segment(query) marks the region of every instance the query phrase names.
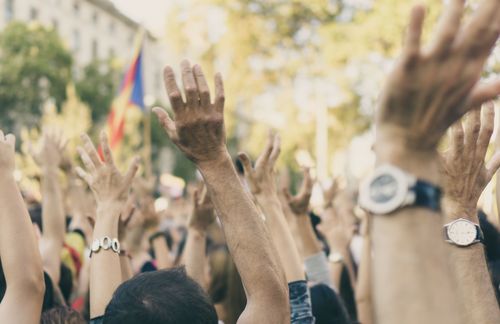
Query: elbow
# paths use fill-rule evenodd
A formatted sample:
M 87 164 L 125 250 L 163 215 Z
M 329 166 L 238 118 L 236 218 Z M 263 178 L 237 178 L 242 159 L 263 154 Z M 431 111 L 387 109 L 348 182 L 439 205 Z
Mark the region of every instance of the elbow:
M 20 280 L 12 284 L 13 290 L 18 291 L 16 292 L 21 292 L 23 296 L 26 296 L 31 299 L 35 298 L 41 302 L 43 299 L 45 291 L 45 284 L 43 271 L 37 271 L 32 273 L 31 273 Z

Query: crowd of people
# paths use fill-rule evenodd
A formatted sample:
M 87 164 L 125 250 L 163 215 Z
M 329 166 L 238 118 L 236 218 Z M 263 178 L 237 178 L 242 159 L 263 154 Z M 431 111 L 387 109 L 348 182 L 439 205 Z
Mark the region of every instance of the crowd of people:
M 258 159 L 254 163 L 245 152 L 231 158 L 227 148 L 224 123 L 224 89 L 221 74 L 216 74 L 212 94 L 201 67 L 186 60 L 181 63 L 182 89 L 171 67 L 164 68 L 165 85 L 174 117 L 161 108 L 152 109 L 172 142 L 196 165 L 204 180 L 160 212 L 155 209 L 156 179 L 136 175 L 142 161 L 134 158 L 124 174 L 117 168 L 104 131 L 96 144 L 85 134 L 81 136 L 80 167 L 68 162 L 63 135 L 55 130 L 45 130 L 38 144 L 29 150 L 40 170 L 41 202 L 20 191 L 15 180 L 15 136 L 0 132 L 0 323 L 188 324 L 277 323 L 488 324 L 500 323 L 500 236 L 497 226 L 477 207 L 480 196 L 500 167 L 500 135 L 496 141 L 497 152 L 487 159 L 495 117 L 493 101 L 500 95 L 500 80 L 485 82 L 480 80 L 484 65 L 500 36 L 500 0 L 483 0 L 467 23 L 462 23 L 464 0 L 449 0 L 429 46 L 421 46 L 425 9 L 417 4 L 411 13 L 402 53 L 381 92 L 374 121 L 376 136 L 373 148 L 377 161 L 374 171 L 355 191 L 342 187 L 337 180 L 323 190 L 323 207 L 312 210 L 310 200 L 315 181 L 309 169 L 304 169 L 302 184 L 294 196 L 285 178 L 278 176 L 276 163 L 280 156 L 281 136 L 271 131 Z M 445 150 L 437 150 L 442 138 L 448 137 Z M 500 181 L 497 181 L 497 202 L 500 207 Z

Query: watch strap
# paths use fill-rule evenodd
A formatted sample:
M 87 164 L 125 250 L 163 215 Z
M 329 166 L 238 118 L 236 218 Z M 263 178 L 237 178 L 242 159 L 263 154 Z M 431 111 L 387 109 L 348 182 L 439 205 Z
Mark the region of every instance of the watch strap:
M 421 180 L 417 180 L 414 186 L 410 188 L 415 194 L 415 201 L 414 205 L 416 206 L 428 208 L 435 211 L 440 211 L 441 193 L 441 189 L 438 187 L 428 182 Z
M 480 226 L 481 225 L 475 224 L 476 230 L 477 228 L 477 230 L 476 234 L 477 232 L 476 240 L 479 242 L 483 243 L 484 241 L 484 235 Z

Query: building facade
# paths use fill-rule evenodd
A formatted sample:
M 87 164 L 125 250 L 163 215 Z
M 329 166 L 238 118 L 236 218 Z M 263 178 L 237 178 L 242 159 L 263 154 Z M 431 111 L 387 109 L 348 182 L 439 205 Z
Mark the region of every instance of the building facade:
M 59 34 L 73 55 L 75 64 L 75 72 L 78 76 L 80 70 L 93 60 L 103 60 L 114 58 L 121 62 L 125 68 L 131 58 L 135 41 L 140 25 L 122 13 L 108 0 L 0 0 L 0 31 L 11 21 L 38 22 L 44 25 L 53 27 Z M 145 101 L 164 100 L 165 96 L 162 82 L 163 48 L 159 41 L 148 32 L 144 42 L 143 62 L 144 93 L 149 99 Z

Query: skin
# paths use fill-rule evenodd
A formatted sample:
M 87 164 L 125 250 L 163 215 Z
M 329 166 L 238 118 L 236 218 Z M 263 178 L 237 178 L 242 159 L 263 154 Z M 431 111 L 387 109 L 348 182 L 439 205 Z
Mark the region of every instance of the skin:
M 356 306 L 359 321 L 364 324 L 374 324 L 373 315 L 372 286 L 372 278 L 371 276 L 372 266 L 370 224 L 370 216 L 366 216 L 363 221 L 361 233 L 363 237 L 363 245 L 362 256 L 358 272 L 358 279 L 356 285 Z
M 293 282 L 301 280 L 305 280 L 305 276 L 300 256 L 298 251 L 295 246 L 294 240 L 284 215 L 278 195 L 274 167 L 281 151 L 280 138 L 270 133 L 266 146 L 253 167 L 247 154 L 243 153 L 239 153 L 239 158 L 243 165 L 245 177 L 252 193 L 266 218 L 266 224 L 268 229 L 271 234 L 282 265 L 285 271 L 287 282 Z
M 44 291 L 45 291 L 42 264 L 29 214 L 25 206 L 20 192 L 14 179 L 13 174 L 15 167 L 15 137 L 11 134 L 5 136 L 0 130 L 0 256 L 7 285 L 6 293 L 0 305 L 0 321 L 7 323 L 34 324 L 39 323 Z
M 226 146 L 223 112 L 224 104 L 224 91 L 220 73 L 215 76 L 215 95 L 214 102 L 211 101 L 209 88 L 201 69 L 197 64 L 193 68 L 188 61 L 183 61 L 181 67 L 186 103 L 182 98 L 171 67 L 167 67 L 164 74 L 167 92 L 175 115 L 175 120 L 171 119 L 165 111 L 159 108 L 153 110 L 170 138 L 185 155 L 195 163 L 203 176 L 211 198 L 223 227 L 229 249 L 240 274 L 247 293 L 247 305 L 237 323 L 286 323 L 290 321 L 287 286 L 284 272 L 278 261 L 278 256 L 263 222 L 249 194 L 245 191 L 234 167 Z
M 125 175 L 118 171 L 114 163 L 106 135 L 103 131 L 100 142 L 104 158 L 102 162 L 98 155 L 97 151 L 87 135 L 82 135 L 83 148 L 78 149 L 81 158 L 85 166 L 86 172 L 81 168 L 76 169 L 79 176 L 86 181 L 93 193 L 97 204 L 96 216 L 93 239 L 100 239 L 107 235 L 112 239 L 118 237 L 118 230 L 121 213 L 128 197 L 128 193 L 138 168 L 138 158 L 134 159 Z M 111 250 L 102 250 L 93 254 L 90 263 L 90 308 L 91 318 L 102 316 L 115 290 L 122 282 L 121 268 L 118 254 Z
M 40 241 L 40 249 L 45 270 L 50 276 L 53 281 L 57 283 L 60 279 L 61 255 L 61 251 L 63 247 L 66 232 L 65 223 L 65 217 L 62 192 L 58 177 L 59 177 L 59 167 L 63 158 L 66 141 L 63 140 L 60 132 L 45 132 L 41 139 L 37 150 L 31 150 L 31 155 L 41 170 L 42 211 L 43 235 Z
M 205 186 L 201 188 L 197 188 L 194 193 L 193 198 L 193 211 L 188 222 L 188 234 L 183 258 L 186 268 L 187 274 L 197 282 L 201 286 L 206 289 L 207 285 L 205 273 L 206 257 L 205 253 L 206 249 L 206 242 L 207 230 L 210 225 L 213 224 L 216 218 L 214 208 Z
M 381 95 L 376 120 L 377 132 L 375 150 L 378 164 L 390 163 L 421 179 L 440 185 L 439 158 L 436 147 L 446 129 L 468 111 L 497 96 L 500 91 L 500 80 L 489 83 L 479 83 L 482 69 L 498 37 L 500 29 L 500 2 L 496 0 L 483 0 L 467 25 L 461 26 L 464 1 L 452 0 L 446 8 L 432 42 L 429 47 L 422 49 L 420 42 L 425 11 L 422 6 L 415 6 L 412 12 L 402 55 L 389 77 Z M 466 317 L 465 304 L 457 291 L 458 284 L 451 275 L 452 267 L 448 259 L 448 250 L 442 238 L 442 214 L 428 209 L 411 207 L 398 210 L 389 215 L 373 216 L 373 248 L 375 257 L 373 265 L 375 321 L 381 323 L 473 323 Z
M 500 166 L 500 153 L 496 153 L 487 164 L 485 161 L 485 157 L 493 131 L 494 123 L 494 105 L 490 103 L 483 107 L 482 111 L 470 112 L 464 126 L 460 121 L 452 125 L 450 147 L 442 156 L 443 164 L 442 170 L 445 186 L 445 219 L 447 223 L 460 218 L 468 219 L 474 223 L 479 224 L 476 208 L 479 197 Z M 493 287 L 488 279 L 489 275 L 483 244 L 475 244 L 467 247 L 449 246 L 452 263 L 461 294 L 467 306 L 466 310 L 468 317 L 475 323 L 496 323 L 500 317 L 500 312 Z

